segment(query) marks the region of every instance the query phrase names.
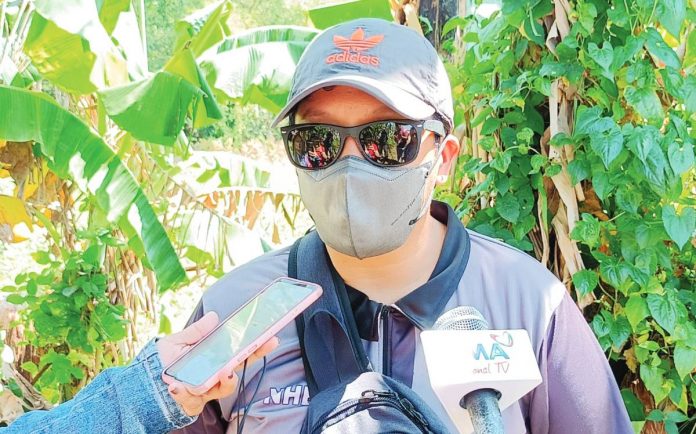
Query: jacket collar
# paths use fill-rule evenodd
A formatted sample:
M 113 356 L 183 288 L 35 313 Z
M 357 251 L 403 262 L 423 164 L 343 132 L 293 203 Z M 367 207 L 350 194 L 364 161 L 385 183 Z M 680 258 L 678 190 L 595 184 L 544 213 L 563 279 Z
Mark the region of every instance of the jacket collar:
M 439 258 L 429 280 L 397 301 L 395 305 L 413 325 L 423 330 L 432 328 L 435 322 L 441 315 L 446 305 L 456 290 L 466 267 L 470 252 L 470 242 L 468 233 L 452 208 L 447 204 L 433 200 L 430 211 L 432 216 L 447 226 L 447 230 Z M 378 332 L 378 317 L 382 304 L 372 301 L 356 288 L 346 287 L 360 335 L 363 339 L 372 340 L 377 340 Z

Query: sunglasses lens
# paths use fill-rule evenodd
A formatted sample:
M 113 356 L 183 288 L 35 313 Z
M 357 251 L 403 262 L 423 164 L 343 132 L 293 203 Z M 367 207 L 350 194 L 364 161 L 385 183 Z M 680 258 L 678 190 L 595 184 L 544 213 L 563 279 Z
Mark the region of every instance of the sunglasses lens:
M 386 121 L 382 122 L 377 122 L 367 126 L 360 132 L 359 141 L 367 158 L 369 158 L 376 163 L 385 166 L 398 166 L 410 163 L 416 158 L 418 151 L 418 140 L 416 127 L 406 123 L 401 123 L 394 121 Z
M 341 142 L 339 133 L 330 127 L 308 125 L 310 126 L 300 126 L 290 129 L 287 134 L 286 144 L 291 158 L 296 165 L 305 168 L 322 168 L 331 164 L 338 156 Z

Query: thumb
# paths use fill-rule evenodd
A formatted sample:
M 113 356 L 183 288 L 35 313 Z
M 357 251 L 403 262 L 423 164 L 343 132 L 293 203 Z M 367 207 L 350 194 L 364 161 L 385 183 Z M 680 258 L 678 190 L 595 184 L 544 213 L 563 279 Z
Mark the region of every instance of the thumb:
M 177 344 L 183 344 L 190 345 L 194 344 L 211 331 L 219 324 L 218 315 L 213 311 L 207 313 L 197 321 L 193 323 L 181 331 L 170 336 L 170 342 Z

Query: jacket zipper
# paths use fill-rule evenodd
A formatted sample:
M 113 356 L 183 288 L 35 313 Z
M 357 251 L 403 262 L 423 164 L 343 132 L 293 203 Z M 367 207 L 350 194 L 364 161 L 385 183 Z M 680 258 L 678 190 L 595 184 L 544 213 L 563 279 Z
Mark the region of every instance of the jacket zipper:
M 381 373 L 387 376 L 391 376 L 391 349 L 389 339 L 390 335 L 389 330 L 389 321 L 390 307 L 387 305 L 382 305 L 379 316 L 380 322 L 380 329 L 382 337 L 381 348 Z

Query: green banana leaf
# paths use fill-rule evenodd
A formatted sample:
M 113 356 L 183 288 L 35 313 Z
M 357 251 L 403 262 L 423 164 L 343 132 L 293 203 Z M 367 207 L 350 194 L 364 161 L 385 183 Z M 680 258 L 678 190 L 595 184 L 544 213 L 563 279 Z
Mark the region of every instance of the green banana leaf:
M 73 0 L 67 1 L 35 0 L 35 10 L 23 49 L 42 76 L 68 91 L 80 94 L 90 93 L 99 88 L 121 85 L 127 83 L 133 78 L 140 78 L 146 70 L 145 58 L 134 11 L 130 1 L 118 0 L 106 0 L 99 2 L 92 0 Z
M 58 177 L 72 179 L 82 191 L 92 194 L 98 207 L 105 213 L 108 220 L 118 224 L 127 235 L 135 236 L 134 244 L 142 247 L 150 264 L 157 276 L 160 289 L 164 290 L 186 279 L 185 273 L 165 231 L 139 185 L 127 168 L 114 152 L 78 118 L 60 106 L 46 94 L 0 85 L 0 106 L 8 109 L 0 111 L 0 138 L 15 141 L 33 141 L 37 142 L 51 169 Z
M 163 69 L 148 78 L 122 86 L 99 91 L 99 95 L 107 113 L 121 128 L 129 132 L 137 139 L 169 146 L 173 145 L 182 129 L 187 115 L 192 115 L 194 128 L 202 127 L 222 118 L 222 114 L 216 102 L 213 94 L 194 59 L 191 50 L 185 49 L 178 52 Z
M 200 56 L 203 52 L 223 39 L 232 33 L 229 22 L 233 9 L 232 3 L 228 0 L 224 0 L 213 4 L 190 15 L 177 22 L 176 26 L 177 40 L 175 46 L 175 51 L 178 51 L 188 44 L 188 48 L 190 48 L 196 57 Z
M 99 10 L 99 19 L 107 33 L 110 34 L 114 31 L 119 20 L 121 13 L 130 10 L 132 6 L 131 4 L 131 0 L 113 0 L 109 1 L 103 2 Z
M 294 26 L 267 26 L 253 29 L 243 34 L 224 40 L 197 59 L 208 81 L 212 86 L 219 101 L 229 100 L 243 104 L 254 103 L 274 113 L 279 112 L 287 100 L 292 78 L 297 62 L 307 46 L 318 32 L 313 29 Z
M 246 46 L 268 42 L 284 42 L 289 41 L 303 43 L 308 43 L 312 41 L 319 32 L 315 29 L 307 27 L 288 25 L 276 25 L 270 26 L 258 27 L 223 39 L 214 49 L 214 53 L 218 53 L 228 51 Z
M 388 0 L 359 0 L 308 9 L 308 15 L 314 26 L 320 29 L 325 29 L 334 25 L 354 19 L 359 18 L 381 18 L 389 21 L 393 20 L 390 6 Z

